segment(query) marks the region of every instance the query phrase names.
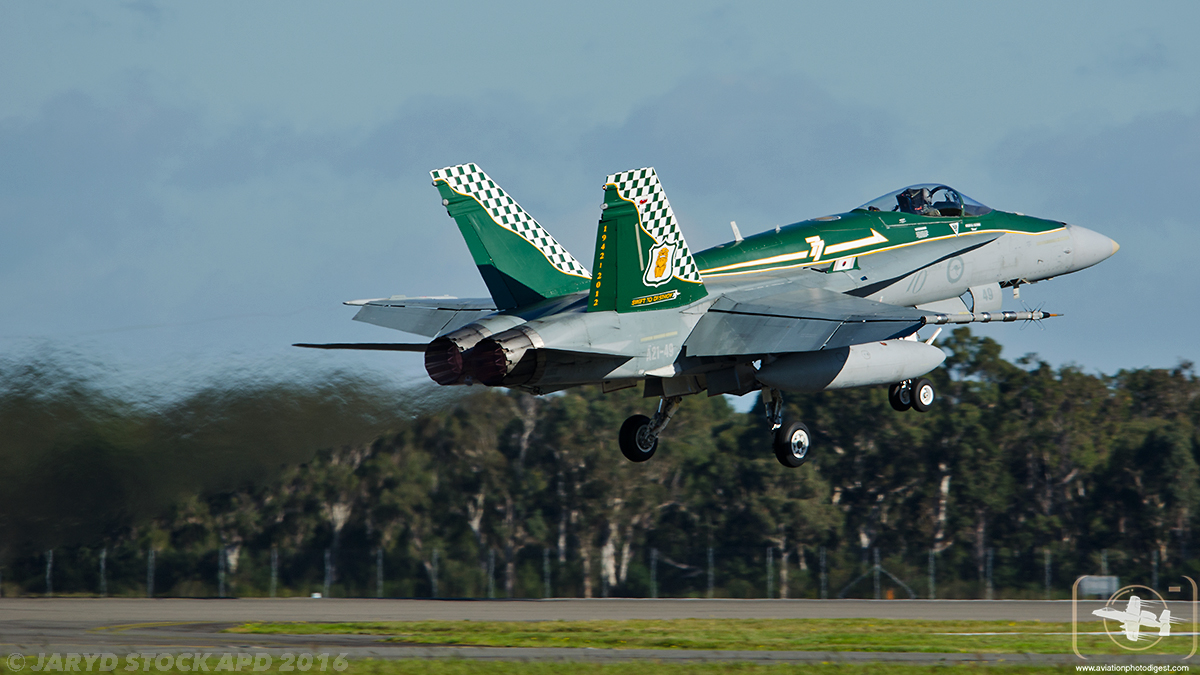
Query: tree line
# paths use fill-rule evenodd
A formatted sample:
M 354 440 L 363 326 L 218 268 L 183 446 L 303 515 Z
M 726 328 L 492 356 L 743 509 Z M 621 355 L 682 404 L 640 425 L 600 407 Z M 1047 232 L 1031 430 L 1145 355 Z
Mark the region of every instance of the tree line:
M 1006 361 L 997 343 L 961 328 L 942 341 L 947 363 L 931 375 L 941 397 L 930 413 L 893 411 L 882 388 L 788 396 L 788 415 L 806 422 L 814 433 L 813 459 L 799 470 L 781 467 L 772 454 L 761 403 L 740 414 L 722 397 L 689 396 L 664 433 L 656 457 L 642 465 L 625 461 L 616 446 L 616 431 L 627 416 L 654 408 L 637 388 L 610 393 L 586 387 L 546 397 L 477 388 L 456 389 L 435 399 L 339 373 L 319 379 L 215 383 L 165 405 L 132 403 L 48 360 L 5 364 L 0 404 L 0 458 L 9 474 L 0 527 L 0 585 L 9 594 L 79 593 L 142 594 L 152 582 L 155 595 L 309 594 L 466 597 L 713 595 L 721 597 L 832 597 L 880 560 L 885 590 L 943 597 L 1043 597 L 1048 570 L 1053 594 L 1061 598 L 1077 575 L 1107 572 L 1140 583 L 1198 573 L 1189 538 L 1200 500 L 1200 388 L 1191 364 L 1098 376 L 1074 366 L 1054 368 L 1034 357 Z M 845 591 L 852 597 L 871 597 L 872 584 L 865 581 Z

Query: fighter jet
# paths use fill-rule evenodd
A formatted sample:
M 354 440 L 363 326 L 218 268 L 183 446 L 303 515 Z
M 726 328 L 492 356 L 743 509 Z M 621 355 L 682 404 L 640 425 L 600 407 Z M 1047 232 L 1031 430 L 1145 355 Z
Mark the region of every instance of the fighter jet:
M 1165 608 L 1158 619 L 1151 611 L 1142 611 L 1141 606 L 1141 599 L 1135 595 L 1130 598 L 1124 611 L 1111 607 L 1106 607 L 1092 611 L 1093 615 L 1103 618 L 1120 622 L 1124 633 L 1127 639 L 1133 642 L 1139 641 L 1140 626 L 1159 629 L 1159 637 L 1165 637 L 1170 635 L 1170 629 L 1171 619 L 1169 610 Z
M 889 384 L 889 400 L 895 410 L 929 411 L 936 393 L 925 375 L 944 362 L 944 352 L 917 333 L 923 328 L 977 322 L 1035 321 L 1057 315 L 1039 311 L 1001 311 L 1001 291 L 1081 270 L 1108 258 L 1119 249 L 1114 240 L 1080 226 L 992 209 L 943 184 L 913 185 L 844 212 L 813 218 L 743 238 L 733 223 L 734 240 L 693 254 L 653 167 L 612 173 L 605 181 L 591 272 L 476 164 L 461 164 L 430 172 L 448 215 L 456 221 L 491 298 L 394 297 L 346 302 L 360 308 L 353 319 L 434 339 L 428 343 L 302 344 L 297 346 L 331 349 L 372 349 L 423 352 L 427 373 L 437 384 L 509 387 L 540 395 L 594 383 L 607 392 L 642 385 L 644 397 L 660 399 L 655 414 L 629 417 L 618 432 L 620 450 L 632 462 L 648 461 L 683 396 L 761 393 L 778 461 L 795 468 L 809 460 L 813 436 L 802 421 L 784 420 L 783 391 L 808 392 Z

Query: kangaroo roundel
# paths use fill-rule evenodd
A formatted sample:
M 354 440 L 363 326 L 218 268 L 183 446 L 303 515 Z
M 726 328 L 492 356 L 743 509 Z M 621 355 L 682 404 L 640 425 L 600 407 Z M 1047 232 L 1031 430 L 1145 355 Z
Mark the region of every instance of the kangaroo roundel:
M 646 268 L 644 280 L 647 286 L 657 287 L 672 279 L 674 269 L 673 265 L 674 249 L 670 244 L 661 244 L 651 249 L 649 258 L 650 263 Z

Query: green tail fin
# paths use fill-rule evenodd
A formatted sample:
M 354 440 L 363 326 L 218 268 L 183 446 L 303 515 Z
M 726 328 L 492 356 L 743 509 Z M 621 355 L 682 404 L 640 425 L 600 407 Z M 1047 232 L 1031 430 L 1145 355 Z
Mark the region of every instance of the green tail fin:
M 602 215 L 598 228 L 594 269 L 587 310 L 624 312 L 664 309 L 684 306 L 706 296 L 707 291 L 653 167 L 614 174 L 608 177 Z
M 546 299 L 586 290 L 591 274 L 533 218 L 475 164 L 462 164 L 429 172 L 450 216 L 455 219 L 489 291 L 499 309 L 510 309 L 529 305 Z

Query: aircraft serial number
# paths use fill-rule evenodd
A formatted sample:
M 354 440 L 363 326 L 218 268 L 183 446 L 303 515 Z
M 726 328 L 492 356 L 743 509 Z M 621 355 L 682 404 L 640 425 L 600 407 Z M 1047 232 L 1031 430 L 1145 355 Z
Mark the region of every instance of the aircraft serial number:
M 667 343 L 664 345 L 653 345 L 647 346 L 646 359 L 655 360 L 661 358 L 670 358 L 675 356 L 676 348 L 673 343 Z

